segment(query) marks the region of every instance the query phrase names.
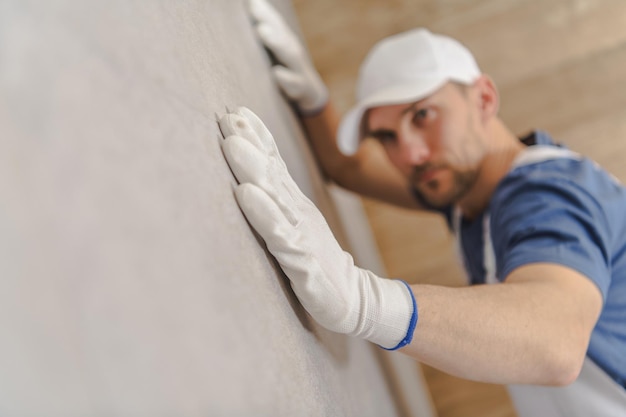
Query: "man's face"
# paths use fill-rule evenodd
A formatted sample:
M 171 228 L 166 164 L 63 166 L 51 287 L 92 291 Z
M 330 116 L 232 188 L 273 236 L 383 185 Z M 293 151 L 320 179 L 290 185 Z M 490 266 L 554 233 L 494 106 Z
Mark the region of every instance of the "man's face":
M 426 204 L 436 208 L 445 207 L 460 200 L 474 184 L 478 175 L 480 164 L 486 153 L 486 143 L 483 130 L 480 126 L 478 110 L 474 100 L 472 87 L 462 87 L 449 83 L 430 96 L 415 103 L 383 106 L 370 109 L 367 114 L 366 134 L 378 140 L 383 146 L 390 160 L 408 180 L 415 193 L 419 195 Z

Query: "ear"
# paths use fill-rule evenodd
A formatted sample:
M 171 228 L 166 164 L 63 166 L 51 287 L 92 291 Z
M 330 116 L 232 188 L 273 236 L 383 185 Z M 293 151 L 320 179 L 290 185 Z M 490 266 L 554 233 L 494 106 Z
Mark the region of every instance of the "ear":
M 500 101 L 498 92 L 494 82 L 489 76 L 484 74 L 479 77 L 475 83 L 476 88 L 478 93 L 479 107 L 481 114 L 481 120 L 485 122 L 498 115 Z

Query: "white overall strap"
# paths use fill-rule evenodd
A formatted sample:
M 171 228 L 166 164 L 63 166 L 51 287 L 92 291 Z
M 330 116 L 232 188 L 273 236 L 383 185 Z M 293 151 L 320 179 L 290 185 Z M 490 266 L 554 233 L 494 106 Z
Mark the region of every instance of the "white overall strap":
M 517 156 L 512 163 L 511 170 L 521 166 L 528 165 L 554 159 L 566 158 L 579 160 L 583 158 L 581 155 L 571 150 L 548 145 L 534 145 L 526 148 L 521 152 Z
M 460 207 L 454 205 L 452 215 L 452 230 L 455 236 L 455 248 L 458 260 L 461 262 L 461 269 L 465 274 L 466 283 L 469 285 L 471 283 L 471 279 L 469 273 L 466 269 L 467 262 L 463 251 L 462 244 L 461 230 L 462 214 Z
M 490 217 L 489 212 L 485 212 L 483 219 L 483 240 L 484 244 L 483 253 L 483 264 L 485 271 L 485 284 L 495 284 L 499 282 L 496 276 L 496 270 L 495 253 L 491 237 Z
M 483 223 L 482 227 L 484 247 L 483 248 L 483 264 L 485 271 L 485 283 L 490 284 L 494 284 L 498 282 L 496 275 L 495 253 L 493 247 L 492 240 L 490 236 L 490 219 L 489 214 L 487 211 L 483 216 Z M 464 253 L 462 249 L 462 230 L 461 226 L 462 218 L 462 213 L 459 207 L 455 205 L 452 216 L 452 227 L 456 237 L 455 242 L 455 247 L 458 258 L 466 262 Z M 469 273 L 463 269 L 466 273 L 467 284 L 470 283 Z

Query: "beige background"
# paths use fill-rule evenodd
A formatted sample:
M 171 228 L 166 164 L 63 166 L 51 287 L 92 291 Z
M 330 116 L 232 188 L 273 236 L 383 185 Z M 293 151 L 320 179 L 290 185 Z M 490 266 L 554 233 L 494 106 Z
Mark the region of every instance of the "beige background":
M 464 43 L 473 51 L 482 70 L 493 77 L 501 93 L 501 117 L 517 135 L 535 128 L 547 130 L 558 140 L 598 161 L 623 181 L 626 180 L 626 146 L 626 2 L 619 0 L 424 0 L 294 0 L 304 35 L 315 63 L 330 89 L 340 111 L 345 112 L 353 103 L 353 89 L 358 66 L 373 43 L 385 36 L 420 26 L 455 37 Z M 462 274 L 453 252 L 451 240 L 440 218 L 390 207 L 374 201 L 364 201 L 388 273 L 415 282 L 439 282 L 455 286 L 462 282 Z M 482 384 L 468 383 L 427 368 L 426 374 L 440 416 L 514 416 L 502 388 Z

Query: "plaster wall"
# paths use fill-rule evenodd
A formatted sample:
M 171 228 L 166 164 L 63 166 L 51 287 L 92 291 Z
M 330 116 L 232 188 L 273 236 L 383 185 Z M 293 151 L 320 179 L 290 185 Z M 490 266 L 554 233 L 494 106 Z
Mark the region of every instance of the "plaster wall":
M 113 0 L 105 1 L 46 1 L 4 0 L 0 6 L 0 416 L 395 416 L 398 412 L 372 345 L 326 331 L 315 323 L 300 306 L 280 270 L 239 211 L 233 195 L 234 179 L 220 152 L 216 115 L 243 104 L 262 117 L 273 133 L 295 179 L 323 211 L 344 245 L 340 222 L 295 118 L 270 77 L 268 57 L 253 35 L 242 0 L 166 1 Z M 287 1 L 275 2 L 293 23 L 294 13 Z

